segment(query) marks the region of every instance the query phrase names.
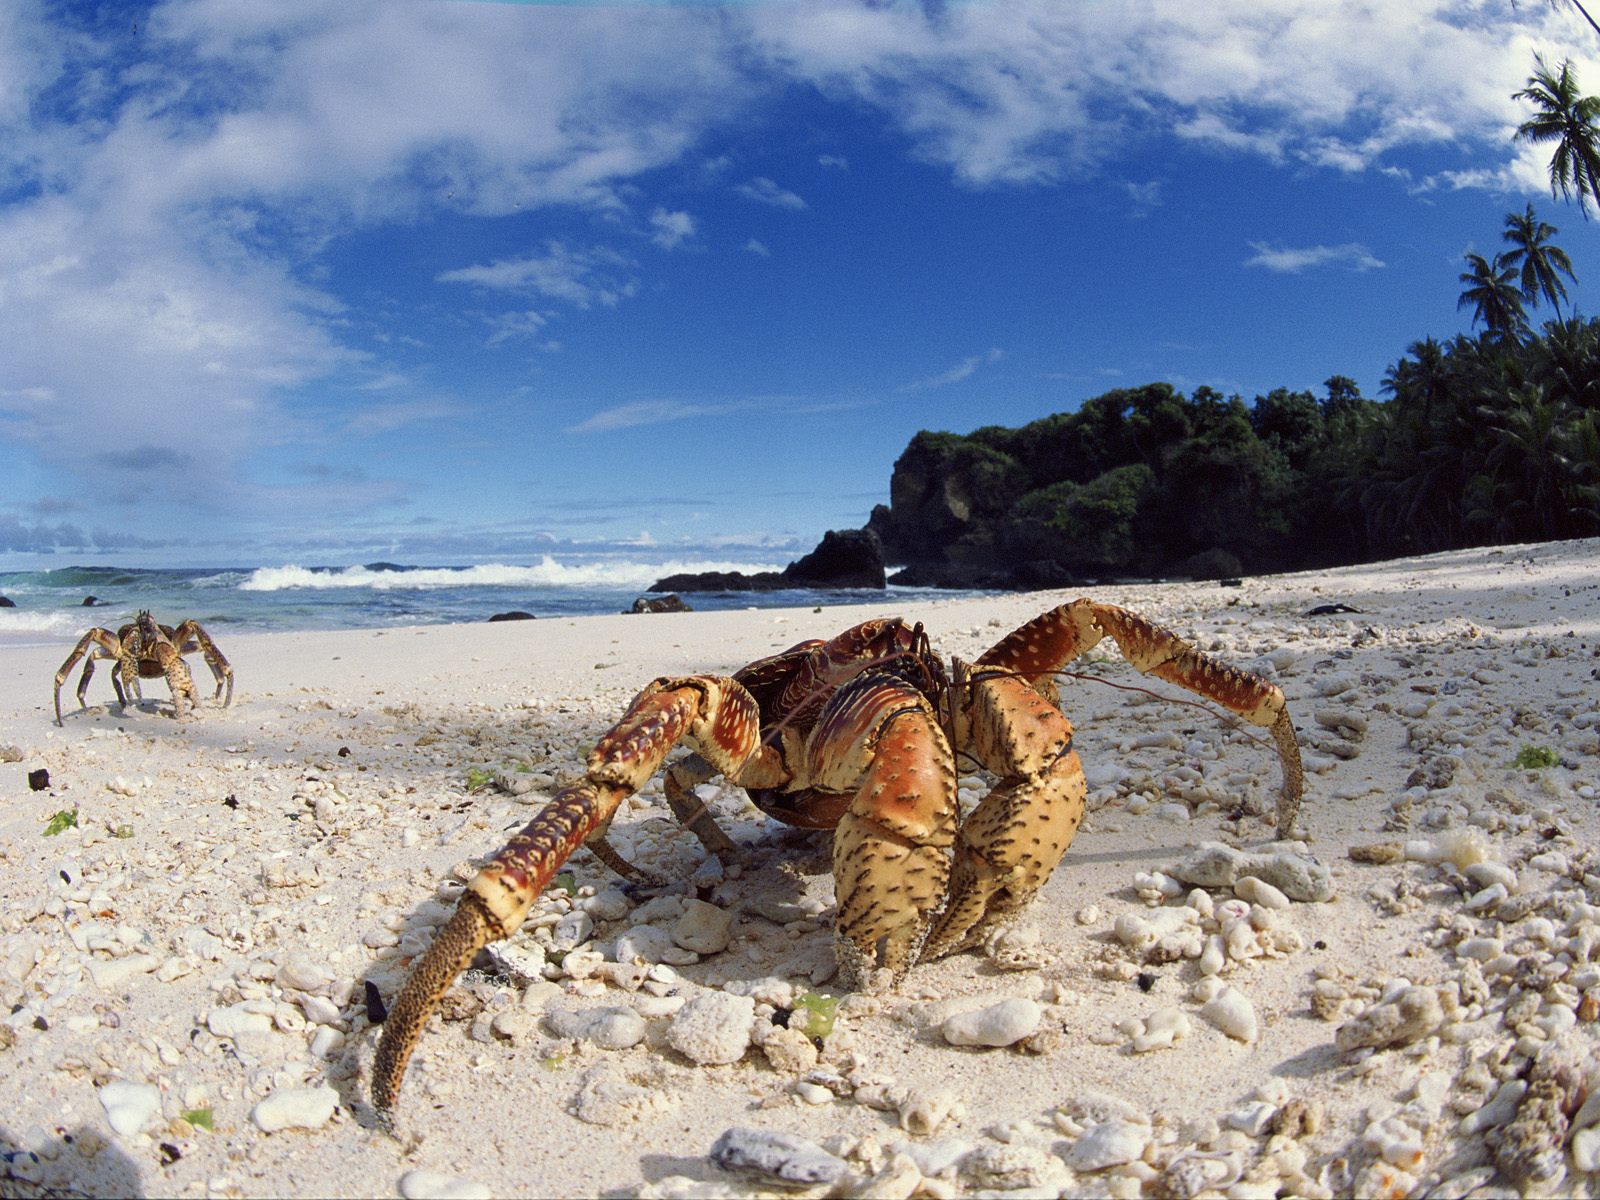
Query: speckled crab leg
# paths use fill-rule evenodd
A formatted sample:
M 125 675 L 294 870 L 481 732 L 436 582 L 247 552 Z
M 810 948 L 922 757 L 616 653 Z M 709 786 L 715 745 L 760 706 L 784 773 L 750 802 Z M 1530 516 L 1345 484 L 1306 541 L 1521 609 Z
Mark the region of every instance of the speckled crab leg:
M 638 696 L 618 724 L 601 737 L 588 759 L 584 779 L 560 792 L 480 870 L 467 887 L 455 912 L 417 963 L 389 1011 L 373 1067 L 372 1099 L 381 1119 L 386 1121 L 398 1098 L 405 1068 L 425 1025 L 447 989 L 483 946 L 514 933 L 544 888 L 578 847 L 606 831 L 621 801 L 651 777 L 678 740 L 691 740 L 711 765 L 731 776 L 742 773 L 769 787 L 781 782 L 781 766 L 774 753 L 758 745 L 758 707 L 746 691 L 730 679 L 708 676 L 656 680 Z
M 1230 666 L 1200 651 L 1172 631 L 1117 606 L 1080 599 L 1044 613 L 1007 636 L 979 658 L 979 666 L 994 666 L 1021 674 L 1054 701 L 1053 675 L 1110 634 L 1126 659 L 1137 671 L 1168 680 L 1229 710 L 1250 723 L 1270 730 L 1278 749 L 1282 778 L 1277 814 L 1278 836 L 1293 837 L 1304 788 L 1304 777 L 1296 734 L 1282 690 L 1254 673 Z
M 55 676 L 54 701 L 57 726 L 63 725 L 60 704 L 60 689 L 76 663 L 88 656 L 77 690 L 80 707 L 86 707 L 86 693 L 94 672 L 95 658 L 101 655 L 114 660 L 121 654 L 120 640 L 110 630 L 95 628 L 88 631 L 78 642 Z M 119 701 L 123 700 L 122 687 L 114 672 L 113 679 Z

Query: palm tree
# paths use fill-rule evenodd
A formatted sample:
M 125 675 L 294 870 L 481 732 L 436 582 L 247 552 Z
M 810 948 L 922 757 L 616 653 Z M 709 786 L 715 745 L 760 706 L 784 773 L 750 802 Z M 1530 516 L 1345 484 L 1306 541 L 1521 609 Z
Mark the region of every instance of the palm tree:
M 1460 282 L 1466 286 L 1459 299 L 1458 308 L 1474 305 L 1474 327 L 1481 320 L 1490 334 L 1502 339 L 1515 339 L 1528 326 L 1515 268 L 1506 264 L 1504 255 L 1497 255 L 1491 264 L 1480 254 L 1469 252 L 1464 256 L 1470 269 L 1459 276 Z
M 1576 279 L 1569 256 L 1549 240 L 1560 230 L 1537 218 L 1530 202 L 1522 214 L 1507 214 L 1502 238 L 1513 247 L 1501 256 L 1506 265 L 1515 266 L 1520 263 L 1520 282 L 1522 298 L 1532 304 L 1537 304 L 1541 296 L 1550 302 L 1560 318 L 1560 301 L 1567 299 L 1567 292 L 1559 277 L 1563 273 L 1576 284 Z
M 1581 97 L 1569 60 L 1564 60 L 1558 73 L 1552 73 L 1541 57 L 1535 56 L 1536 69 L 1527 86 L 1512 97 L 1530 101 L 1536 108 L 1536 115 L 1518 127 L 1515 137 L 1537 144 L 1555 143 L 1549 170 L 1553 194 L 1570 200 L 1575 192 L 1584 219 L 1591 196 L 1600 209 L 1600 97 Z

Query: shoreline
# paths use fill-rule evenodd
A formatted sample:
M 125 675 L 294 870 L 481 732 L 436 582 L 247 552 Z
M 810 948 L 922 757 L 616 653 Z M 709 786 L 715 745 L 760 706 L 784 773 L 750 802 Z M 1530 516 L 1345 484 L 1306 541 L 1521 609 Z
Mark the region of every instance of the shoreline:
M 398 1141 L 372 1129 L 365 1098 L 373 1051 L 365 984 L 390 1001 L 469 871 L 577 770 L 579 754 L 653 675 L 730 671 L 763 654 L 893 611 L 926 623 L 936 649 L 970 659 L 1016 625 L 1078 590 L 797 609 L 747 608 L 331 631 L 213 634 L 236 671 L 234 706 L 217 709 L 202 658 L 190 656 L 202 708 L 189 722 L 170 721 L 164 680 L 145 681 L 144 704 L 117 714 L 101 662 L 85 714 L 72 707 L 80 666 L 63 686 L 64 730 L 54 727 L 49 691 L 63 646 L 7 647 L 0 659 L 0 741 L 23 755 L 0 766 L 0 998 L 17 1007 L 0 1025 L 0 1087 L 20 1098 L 0 1125 L 6 1187 L 157 1194 L 745 1195 L 752 1188 L 707 1158 L 728 1128 L 779 1130 L 815 1143 L 884 1194 L 1154 1194 L 1185 1169 L 1229 1195 L 1385 1189 L 1399 1195 L 1494 1169 L 1487 1135 L 1514 1117 L 1463 1134 L 1460 1122 L 1552 1045 L 1597 1075 L 1597 1025 L 1582 999 L 1600 987 L 1590 906 L 1599 906 L 1600 540 L 1500 547 L 1243 581 L 1084 588 L 1084 593 L 1143 613 L 1234 665 L 1261 664 L 1287 692 L 1309 774 L 1300 825 L 1335 888 L 1331 901 L 1290 901 L 1217 976 L 1250 1003 L 1258 1036 L 1239 1042 L 1201 1014 L 1199 958 L 1155 959 L 1116 930 L 1158 919 L 1211 936 L 1232 888 L 1207 886 L 1213 916 L 1186 905 L 1190 884 L 1149 907 L 1136 892 L 1207 841 L 1267 853 L 1277 778 L 1272 750 L 1193 709 L 1075 678 L 1062 689 L 1091 788 L 1090 817 L 1013 942 L 997 958 L 967 953 L 915 968 L 896 993 L 847 999 L 820 1061 L 753 1046 L 732 1065 L 698 1065 L 669 1042 L 675 1002 L 744 991 L 770 1029 L 804 990 L 830 990 L 826 838 L 775 826 L 728 789 L 711 804 L 746 856 L 717 870 L 650 787 L 618 814 L 615 843 L 628 859 L 695 883 L 633 889 L 582 850 L 569 862 L 577 895 L 549 892 L 507 952 L 513 961 L 552 963 L 533 984 L 480 974 L 424 1036 L 397 1109 Z M 564 929 L 604 948 L 636 923 L 670 932 L 694 900 L 731 915 L 726 949 L 685 953 L 658 978 L 635 979 L 550 943 Z M 952 1012 L 1030 1000 L 1045 1032 L 1025 1050 L 953 1047 L 939 1032 Z M 1428 990 L 1443 1014 L 1426 1033 L 1361 1053 L 1340 1032 L 1410 986 Z M 1485 947 L 1563 970 L 1515 1029 L 1505 1013 L 1526 991 Z M 620 1007 L 643 1019 L 643 1041 L 609 1050 L 584 1033 L 586 1014 Z M 1353 862 L 1349 847 L 1383 842 L 1486 862 Z M 1526 911 L 1466 905 L 1501 863 Z M 312 1127 L 264 1131 L 259 1105 L 303 1099 Z M 1119 685 L 1147 684 L 1107 646 L 1083 670 Z M 1548 746 L 1559 764 L 1533 772 L 1507 766 L 1523 745 Z M 1566 1150 L 1564 1191 L 1595 1195 L 1600 1183 Z M 1119 1138 L 1133 1157 L 1095 1167 L 1095 1138 Z M 520 796 L 470 783 L 497 772 L 530 789 Z M 53 813 L 76 809 L 79 826 L 45 837 Z M 1480 1080 L 1470 1062 L 1494 1053 L 1501 1073 Z M 44 768 L 52 789 L 30 792 L 27 771 Z M 1331 602 L 1361 611 L 1306 617 Z

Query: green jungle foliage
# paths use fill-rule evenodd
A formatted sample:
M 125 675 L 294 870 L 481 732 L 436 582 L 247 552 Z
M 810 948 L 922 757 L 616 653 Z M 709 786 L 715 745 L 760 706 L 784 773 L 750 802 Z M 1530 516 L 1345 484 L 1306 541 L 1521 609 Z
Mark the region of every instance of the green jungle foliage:
M 891 508 L 877 524 L 893 551 L 912 559 L 944 556 L 999 562 L 1051 558 L 1080 573 L 1179 573 L 1191 557 L 1222 550 L 1253 571 L 1328 565 L 1470 546 L 1600 535 L 1600 320 L 1572 316 L 1548 322 L 1539 333 L 1493 326 L 1479 335 L 1415 342 L 1384 377 L 1385 402 L 1362 397 L 1352 380 L 1334 375 L 1322 395 L 1279 389 L 1250 403 L 1201 387 L 1186 397 L 1164 382 L 1113 391 L 1019 428 L 984 427 L 968 435 L 919 433 L 896 465 Z

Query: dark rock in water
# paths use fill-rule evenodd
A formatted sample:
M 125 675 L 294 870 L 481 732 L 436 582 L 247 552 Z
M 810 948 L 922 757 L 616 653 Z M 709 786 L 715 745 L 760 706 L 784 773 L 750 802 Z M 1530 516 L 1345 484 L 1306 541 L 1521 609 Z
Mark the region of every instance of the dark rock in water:
M 781 572 L 708 572 L 671 575 L 653 583 L 648 590 L 652 593 L 729 591 L 733 592 L 768 591 L 789 588 L 884 588 L 886 584 L 881 546 L 875 534 L 867 530 L 827 531 L 815 550 L 789 565 Z
M 831 1184 L 841 1179 L 849 1169 L 845 1161 L 803 1138 L 781 1132 L 743 1127 L 734 1127 L 725 1131 L 712 1146 L 709 1156 L 713 1163 L 724 1170 L 772 1186 L 799 1188 Z
M 9 608 L 16 607 L 15 602 L 1 594 L 0 596 L 0 608 Z
M 86 597 L 82 602 L 81 606 L 86 607 L 90 607 L 103 606 L 103 602 L 97 597 L 92 595 Z
M 706 592 L 725 591 L 742 592 L 775 590 L 788 586 L 778 572 L 759 572 L 751 574 L 740 572 L 703 572 L 674 574 L 657 581 L 647 589 L 651 593 L 674 592 Z
M 687 612 L 694 611 L 681 597 L 674 593 L 655 598 L 646 596 L 636 599 L 628 613 L 643 613 Z
M 401 572 L 414 569 L 408 566 L 382 561 L 363 564 L 363 569 L 374 572 Z
M 514 610 L 495 614 L 488 618 L 489 623 L 508 621 L 529 620 L 537 619 L 533 614 L 520 610 Z
M 791 586 L 814 587 L 885 588 L 886 580 L 881 544 L 874 532 L 863 530 L 827 531 L 818 546 L 810 553 L 786 567 L 782 574 Z

